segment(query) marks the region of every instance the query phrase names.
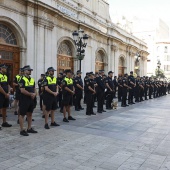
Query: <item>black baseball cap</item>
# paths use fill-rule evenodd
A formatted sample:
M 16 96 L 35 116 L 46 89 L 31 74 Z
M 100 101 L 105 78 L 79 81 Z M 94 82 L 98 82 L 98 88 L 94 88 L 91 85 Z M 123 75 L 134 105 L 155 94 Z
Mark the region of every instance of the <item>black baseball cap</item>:
M 49 71 L 57 71 L 52 67 L 50 67 L 46 70 Z
M 108 74 L 115 73 L 113 71 L 109 71 Z
M 31 69 L 30 65 L 27 65 L 23 67 L 23 71 L 27 70 L 32 71 L 34 70 L 32 69 Z
M 81 74 L 82 73 L 81 70 L 77 70 L 77 74 Z
M 0 64 L 0 68 L 6 68 L 8 67 L 4 64 Z
M 72 73 L 71 69 L 67 69 L 63 72 L 68 73 Z

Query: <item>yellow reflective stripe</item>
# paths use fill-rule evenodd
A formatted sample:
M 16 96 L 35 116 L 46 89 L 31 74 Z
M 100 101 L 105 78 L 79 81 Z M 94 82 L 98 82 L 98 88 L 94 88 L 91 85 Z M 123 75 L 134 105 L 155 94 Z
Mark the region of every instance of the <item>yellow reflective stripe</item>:
M 7 76 L 5 75 L 0 74 L 0 82 L 7 82 L 8 80 Z
M 64 80 L 67 82 L 67 85 L 72 85 L 73 83 L 73 81 L 70 77 L 70 79 L 66 77 L 65 78 Z
M 23 80 L 25 81 L 25 87 L 29 87 L 34 86 L 35 82 L 33 78 L 31 78 L 29 82 L 28 78 L 24 77 L 23 76 Z
M 46 76 L 47 82 L 48 80 L 48 85 L 52 85 L 57 83 L 57 78 L 55 76 L 52 80 L 52 78 L 48 76 L 47 78 Z

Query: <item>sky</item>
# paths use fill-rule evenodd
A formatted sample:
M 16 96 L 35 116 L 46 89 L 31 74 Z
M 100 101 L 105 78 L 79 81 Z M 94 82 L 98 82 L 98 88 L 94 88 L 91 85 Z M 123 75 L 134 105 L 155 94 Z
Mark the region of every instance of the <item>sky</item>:
M 114 16 L 117 15 L 124 15 L 125 17 L 130 19 L 131 17 L 135 16 L 145 18 L 155 16 L 162 19 L 170 26 L 170 0 L 108 0 L 108 1 L 110 5 L 110 15 L 112 19 L 113 23 L 114 21 Z

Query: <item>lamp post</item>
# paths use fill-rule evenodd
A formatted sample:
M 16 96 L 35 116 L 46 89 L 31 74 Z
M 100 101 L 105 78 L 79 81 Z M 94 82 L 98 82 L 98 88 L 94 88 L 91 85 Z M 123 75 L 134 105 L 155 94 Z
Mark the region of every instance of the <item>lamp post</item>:
M 85 55 L 85 49 L 87 45 L 88 35 L 83 33 L 85 32 L 81 29 L 77 30 L 79 31 L 75 31 L 71 34 L 73 35 L 74 42 L 77 48 L 77 52 L 76 55 L 78 59 L 80 64 L 79 65 L 79 69 L 81 72 L 81 60 L 83 60 Z
M 158 78 L 160 75 L 160 71 L 161 63 L 159 59 L 157 64 L 158 70 Z
M 139 70 L 139 68 L 138 68 L 140 59 L 140 54 L 138 53 L 136 53 L 135 58 L 135 63 L 137 64 L 135 64 L 138 69 L 138 72 Z M 136 73 L 137 75 L 137 72 Z

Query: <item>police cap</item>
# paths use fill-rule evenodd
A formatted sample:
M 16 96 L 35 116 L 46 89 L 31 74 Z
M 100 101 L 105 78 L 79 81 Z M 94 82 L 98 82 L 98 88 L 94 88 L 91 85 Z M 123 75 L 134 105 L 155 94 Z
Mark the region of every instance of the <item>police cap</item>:
M 63 75 L 63 73 L 59 73 L 59 75 Z
M 66 68 L 65 73 L 72 73 L 71 69 L 67 69 Z
M 104 70 L 99 70 L 99 73 L 104 73 Z
M 81 74 L 82 73 L 81 70 L 77 70 L 77 74 Z
M 27 65 L 23 67 L 23 71 L 27 70 L 32 71 L 34 70 L 32 69 L 31 69 L 30 65 Z
M 0 68 L 6 68 L 8 67 L 4 64 L 0 64 Z
M 22 68 L 20 68 L 19 71 L 23 72 L 25 70 Z
M 130 74 L 133 74 L 133 71 L 131 71 Z
M 115 73 L 113 71 L 109 71 L 108 74 Z
M 46 70 L 49 71 L 57 71 L 52 67 L 50 67 Z
M 46 74 L 41 74 L 42 77 L 46 76 L 44 75 Z

